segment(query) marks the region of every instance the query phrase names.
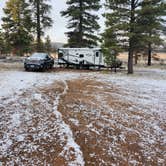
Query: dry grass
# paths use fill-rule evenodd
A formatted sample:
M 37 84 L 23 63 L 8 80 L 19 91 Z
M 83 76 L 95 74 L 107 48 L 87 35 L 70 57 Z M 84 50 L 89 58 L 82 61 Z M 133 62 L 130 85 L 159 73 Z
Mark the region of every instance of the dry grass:
M 161 59 L 166 60 L 166 53 L 155 53 L 154 52 L 153 57 L 157 57 L 159 60 L 163 60 Z M 127 61 L 128 57 L 128 53 L 124 52 L 125 53 L 120 53 L 118 57 L 120 59 L 124 61 Z
M 23 65 L 22 63 L 18 63 L 12 62 L 14 63 L 8 63 L 0 62 L 0 71 L 9 70 L 24 70 Z

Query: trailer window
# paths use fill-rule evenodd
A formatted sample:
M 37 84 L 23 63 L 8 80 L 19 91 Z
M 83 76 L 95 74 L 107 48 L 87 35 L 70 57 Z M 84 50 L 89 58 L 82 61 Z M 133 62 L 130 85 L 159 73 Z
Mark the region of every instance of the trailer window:
M 84 55 L 82 54 L 79 55 L 80 58 L 84 58 Z
M 99 52 L 96 52 L 96 57 L 99 57 Z

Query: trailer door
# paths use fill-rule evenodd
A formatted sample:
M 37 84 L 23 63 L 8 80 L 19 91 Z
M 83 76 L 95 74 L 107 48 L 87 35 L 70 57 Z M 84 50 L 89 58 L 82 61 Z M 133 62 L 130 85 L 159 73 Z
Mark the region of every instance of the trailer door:
M 100 65 L 100 51 L 96 51 L 94 57 L 95 61 L 95 65 Z

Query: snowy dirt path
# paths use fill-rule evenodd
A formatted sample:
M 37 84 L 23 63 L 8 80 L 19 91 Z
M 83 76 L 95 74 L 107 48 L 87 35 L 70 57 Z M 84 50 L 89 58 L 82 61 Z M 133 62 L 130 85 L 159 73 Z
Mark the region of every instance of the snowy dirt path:
M 155 70 L 157 77 L 153 77 L 154 71 L 153 69 L 152 71 L 140 72 L 132 76 L 128 76 L 123 74 L 114 74 L 110 75 L 106 74 L 89 74 L 81 79 L 70 81 L 68 81 L 69 89 L 67 94 L 62 98 L 59 109 L 63 116 L 66 123 L 70 124 L 77 142 L 80 146 L 85 159 L 85 165 L 105 166 L 114 165 L 165 165 L 166 161 L 166 128 L 165 124 L 166 118 L 166 71 Z

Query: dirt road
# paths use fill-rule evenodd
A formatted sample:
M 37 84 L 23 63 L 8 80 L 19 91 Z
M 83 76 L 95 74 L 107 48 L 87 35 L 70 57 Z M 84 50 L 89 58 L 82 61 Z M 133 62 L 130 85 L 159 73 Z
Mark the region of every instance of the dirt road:
M 115 74 L 66 72 L 52 73 L 36 73 L 17 71 L 4 71 L 0 72 L 0 109 L 1 113 L 0 120 L 0 162 L 4 165 L 35 165 L 66 166 L 103 166 L 126 165 L 165 165 L 166 161 L 166 127 L 165 123 L 166 117 L 166 74 L 164 70 L 152 69 L 154 70 L 138 70 L 134 76 L 128 76 L 122 73 Z

